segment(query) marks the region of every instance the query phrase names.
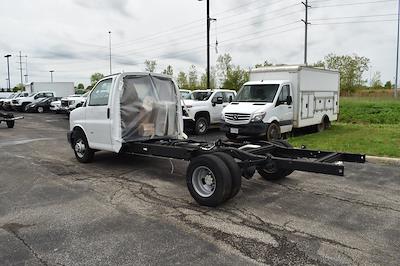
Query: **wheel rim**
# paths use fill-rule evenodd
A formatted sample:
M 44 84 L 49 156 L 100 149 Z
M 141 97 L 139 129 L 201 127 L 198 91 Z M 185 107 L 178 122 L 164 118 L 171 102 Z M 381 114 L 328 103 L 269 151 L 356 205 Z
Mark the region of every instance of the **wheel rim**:
M 198 122 L 198 131 L 202 133 L 204 133 L 206 130 L 206 121 L 204 119 L 200 119 Z
M 28 106 L 26 104 L 24 107 L 24 111 L 27 111 L 28 110 Z
M 38 112 L 41 113 L 43 112 L 43 107 L 38 107 Z
M 75 144 L 75 145 L 74 149 L 76 153 L 79 158 L 83 158 L 85 154 L 86 150 L 86 146 L 83 140 L 81 139 L 79 139 Z
M 216 187 L 216 180 L 214 175 L 211 170 L 207 167 L 203 166 L 198 166 L 193 172 L 192 177 L 192 181 L 193 187 L 197 194 L 198 194 L 202 197 L 206 198 L 211 196 L 214 194 Z

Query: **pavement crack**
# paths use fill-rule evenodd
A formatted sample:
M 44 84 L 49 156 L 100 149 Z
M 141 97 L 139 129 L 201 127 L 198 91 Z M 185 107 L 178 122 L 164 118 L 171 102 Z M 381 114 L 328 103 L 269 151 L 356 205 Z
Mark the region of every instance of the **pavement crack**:
M 364 207 L 369 207 L 373 208 L 377 210 L 387 210 L 396 212 L 400 212 L 400 209 L 398 209 L 387 206 L 380 205 L 376 203 L 360 200 L 341 197 L 335 196 L 327 193 L 308 190 L 303 188 L 296 187 L 290 186 L 280 183 L 273 183 L 275 184 L 282 187 L 286 188 L 288 190 L 308 193 L 329 198 L 336 199 L 336 200 L 352 204 L 362 205 Z
M 9 224 L 4 224 L 4 225 L 0 227 L 1 228 L 6 231 L 10 233 L 22 243 L 30 252 L 41 264 L 46 266 L 50 264 L 45 260 L 29 245 L 25 239 L 20 236 L 19 231 L 22 227 L 23 228 L 34 226 L 33 224 L 31 225 L 24 225 L 16 223 L 7 223 Z

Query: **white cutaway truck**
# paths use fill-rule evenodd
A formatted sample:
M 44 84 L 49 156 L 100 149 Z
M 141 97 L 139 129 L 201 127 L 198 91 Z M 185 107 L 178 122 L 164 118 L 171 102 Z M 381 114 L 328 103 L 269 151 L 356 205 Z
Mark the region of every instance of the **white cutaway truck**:
M 343 161 L 365 163 L 365 155 L 318 151 L 302 149 L 293 149 L 287 142 L 279 141 L 228 142 L 219 140 L 212 142 L 195 141 L 187 139 L 183 131 L 181 96 L 177 84 L 168 76 L 150 73 L 133 73 L 114 74 L 101 80 L 93 88 L 83 106 L 72 111 L 70 115 L 70 131 L 68 135 L 68 139 L 78 161 L 84 163 L 90 162 L 93 158 L 96 151 L 102 150 L 118 153 L 126 153 L 190 161 L 187 169 L 186 178 L 187 187 L 192 196 L 199 204 L 207 206 L 217 206 L 234 197 L 239 191 L 241 187 L 242 177 L 249 179 L 257 172 L 266 180 L 275 180 L 283 178 L 289 175 L 295 170 L 344 176 L 344 168 Z
M 337 121 L 339 110 L 340 77 L 338 71 L 302 66 L 281 66 L 279 67 L 269 67 L 252 69 L 250 73 L 250 81 L 244 84 L 234 101 L 224 108 L 222 116 L 224 123 L 221 128 L 229 139 L 233 139 L 239 136 L 266 136 L 267 140 L 281 139 L 282 134 L 291 132 L 293 128 L 301 128 L 315 125 L 319 132 L 329 127 L 332 121 Z

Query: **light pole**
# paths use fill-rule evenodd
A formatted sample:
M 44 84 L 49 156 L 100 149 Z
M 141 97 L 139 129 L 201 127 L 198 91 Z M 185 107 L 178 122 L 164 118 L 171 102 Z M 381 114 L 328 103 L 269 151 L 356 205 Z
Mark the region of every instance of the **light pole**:
M 8 90 L 12 89 L 11 88 L 10 82 L 10 78 L 9 63 L 9 57 L 12 57 L 10 56 L 12 55 L 8 54 L 4 56 L 7 60 L 7 65 L 8 81 Z
M 206 0 L 207 10 L 207 89 L 210 89 L 210 24 L 211 20 L 210 15 L 210 7 L 209 0 Z M 200 1 L 204 1 L 202 0 L 197 0 Z
M 112 66 L 111 61 L 112 63 L 111 59 L 112 61 L 111 46 L 111 31 L 107 32 L 109 33 L 109 61 L 110 75 L 112 74 Z
M 50 71 L 51 79 L 52 84 L 53 82 L 53 74 L 54 70 L 50 70 L 49 73 Z

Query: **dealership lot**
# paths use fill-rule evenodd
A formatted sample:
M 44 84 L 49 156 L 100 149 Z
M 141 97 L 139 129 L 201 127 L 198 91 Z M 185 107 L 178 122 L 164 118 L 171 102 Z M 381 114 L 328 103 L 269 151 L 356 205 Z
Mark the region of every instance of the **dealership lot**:
M 46 114 L 26 114 L 24 120 L 17 122 L 14 129 L 8 129 L 2 122 L 0 129 L 0 258 L 1 264 L 53 265 L 90 264 L 245 264 L 253 263 L 286 264 L 296 265 L 303 264 L 373 264 L 396 265 L 400 259 L 400 172 L 398 167 L 369 164 L 346 164 L 345 177 L 337 177 L 295 172 L 285 180 L 273 183 L 264 181 L 258 176 L 249 181 L 243 179 L 243 186 L 237 197 L 220 207 L 214 209 L 199 206 L 190 196 L 185 183 L 185 162 L 125 155 L 118 155 L 102 152 L 97 154 L 92 164 L 78 164 L 66 140 L 68 121 L 64 115 Z M 204 136 L 195 138 L 210 141 L 223 137 L 217 129 Z

